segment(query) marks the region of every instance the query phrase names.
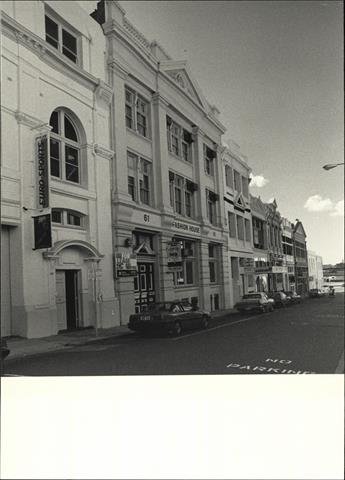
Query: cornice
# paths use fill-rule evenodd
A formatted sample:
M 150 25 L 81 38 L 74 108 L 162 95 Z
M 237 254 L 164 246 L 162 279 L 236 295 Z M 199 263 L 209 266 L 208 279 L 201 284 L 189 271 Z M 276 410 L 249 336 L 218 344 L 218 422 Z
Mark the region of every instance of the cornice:
M 51 126 L 36 117 L 30 115 L 20 111 L 15 111 L 14 115 L 19 125 L 24 125 L 30 127 L 31 130 L 37 130 L 41 132 L 39 133 L 47 133 L 51 130 Z
M 126 80 L 129 74 L 128 70 L 123 66 L 115 59 L 110 56 L 108 59 L 107 64 L 109 69 L 115 73 L 118 76 L 124 80 Z
M 152 95 L 152 100 L 154 105 L 156 104 L 164 107 L 168 107 L 170 104 L 171 103 L 158 92 L 157 92 Z

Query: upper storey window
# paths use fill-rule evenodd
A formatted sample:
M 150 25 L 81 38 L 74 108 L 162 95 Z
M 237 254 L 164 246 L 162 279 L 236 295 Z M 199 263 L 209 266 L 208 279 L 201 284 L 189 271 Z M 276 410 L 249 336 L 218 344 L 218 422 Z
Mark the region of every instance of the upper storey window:
M 125 94 L 125 110 L 126 126 L 144 137 L 149 137 L 149 103 L 132 90 L 126 87 Z
M 193 141 L 192 134 L 173 121 L 170 117 L 167 116 L 167 134 L 168 150 L 175 155 L 187 162 L 192 162 L 192 158 L 191 145 Z
M 204 143 L 204 165 L 205 173 L 211 176 L 214 176 L 215 172 L 215 165 L 216 151 L 213 150 L 206 145 Z
M 51 176 L 71 182 L 81 184 L 80 148 L 79 137 L 76 127 L 68 114 L 62 109 L 58 109 L 53 112 L 50 118 L 50 125 L 52 128 L 50 136 L 50 170 Z
M 45 25 L 46 41 L 55 48 L 62 54 L 68 58 L 74 63 L 78 63 L 78 37 L 70 30 L 63 25 L 57 20 L 46 14 L 45 17 Z

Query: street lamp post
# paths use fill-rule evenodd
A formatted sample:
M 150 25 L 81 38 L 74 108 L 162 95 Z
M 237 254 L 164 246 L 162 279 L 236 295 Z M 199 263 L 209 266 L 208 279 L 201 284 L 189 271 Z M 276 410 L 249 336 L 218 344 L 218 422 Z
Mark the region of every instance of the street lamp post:
M 326 170 L 329 170 L 335 168 L 340 165 L 344 165 L 344 162 L 341 163 L 329 164 L 324 165 L 322 168 Z

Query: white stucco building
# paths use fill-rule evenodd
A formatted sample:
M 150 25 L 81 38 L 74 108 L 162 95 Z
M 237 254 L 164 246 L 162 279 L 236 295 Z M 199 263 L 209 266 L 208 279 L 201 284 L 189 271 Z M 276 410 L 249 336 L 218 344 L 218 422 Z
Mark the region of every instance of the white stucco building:
M 120 4 L 114 1 L 99 2 L 94 16 L 103 27 L 107 44 L 108 81 L 114 92 L 112 103 L 112 147 L 115 153 L 112 171 L 112 206 L 113 248 L 116 258 L 133 258 L 138 270 L 134 277 L 117 273 L 116 287 L 119 297 L 121 323 L 127 323 L 130 313 L 142 310 L 149 302 L 175 299 L 193 301 L 210 310 L 229 306 L 229 275 L 227 263 L 227 236 L 222 205 L 223 183 L 220 154 L 221 136 L 225 130 L 218 118 L 218 110 L 207 102 L 186 62 L 173 60 L 157 42 L 147 40 L 130 22 Z M 170 260 L 174 253 L 176 261 Z
M 1 172 L 1 238 L 2 270 L 1 292 L 2 308 L 2 335 L 20 335 L 26 337 L 48 336 L 62 330 L 94 325 L 106 327 L 119 323 L 118 303 L 114 288 L 112 252 L 111 211 L 111 162 L 114 154 L 110 147 L 110 118 L 109 109 L 112 96 L 112 87 L 108 85 L 106 74 L 106 39 L 100 26 L 75 2 L 45 1 L 2 1 L 1 6 L 2 81 L 1 95 L 2 139 Z M 33 217 L 39 207 L 48 207 L 52 214 L 52 245 L 48 248 L 34 250 L 34 236 Z
M 323 268 L 323 261 L 321 256 L 317 255 L 314 251 L 309 250 L 307 251 L 308 261 L 309 287 L 309 289 L 322 289 L 324 285 Z
M 231 307 L 246 293 L 255 291 L 254 274 L 254 264 L 252 230 L 252 223 L 249 190 L 249 180 L 251 170 L 247 163 L 246 157 L 241 153 L 238 145 L 231 141 L 227 141 L 227 145 L 223 147 L 221 156 L 223 167 L 224 193 L 224 207 L 228 230 L 228 258 L 231 278 L 230 299 Z

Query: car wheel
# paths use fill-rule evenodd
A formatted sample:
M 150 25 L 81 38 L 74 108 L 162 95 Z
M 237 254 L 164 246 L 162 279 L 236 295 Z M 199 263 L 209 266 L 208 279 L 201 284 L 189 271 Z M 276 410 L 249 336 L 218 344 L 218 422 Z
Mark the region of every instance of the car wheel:
M 180 323 L 181 322 L 175 322 L 173 328 L 173 333 L 175 336 L 179 336 L 180 335 L 182 331 L 182 327 Z
M 207 316 L 203 316 L 202 321 L 202 323 L 201 324 L 203 329 L 207 329 L 209 325 L 209 320 Z

